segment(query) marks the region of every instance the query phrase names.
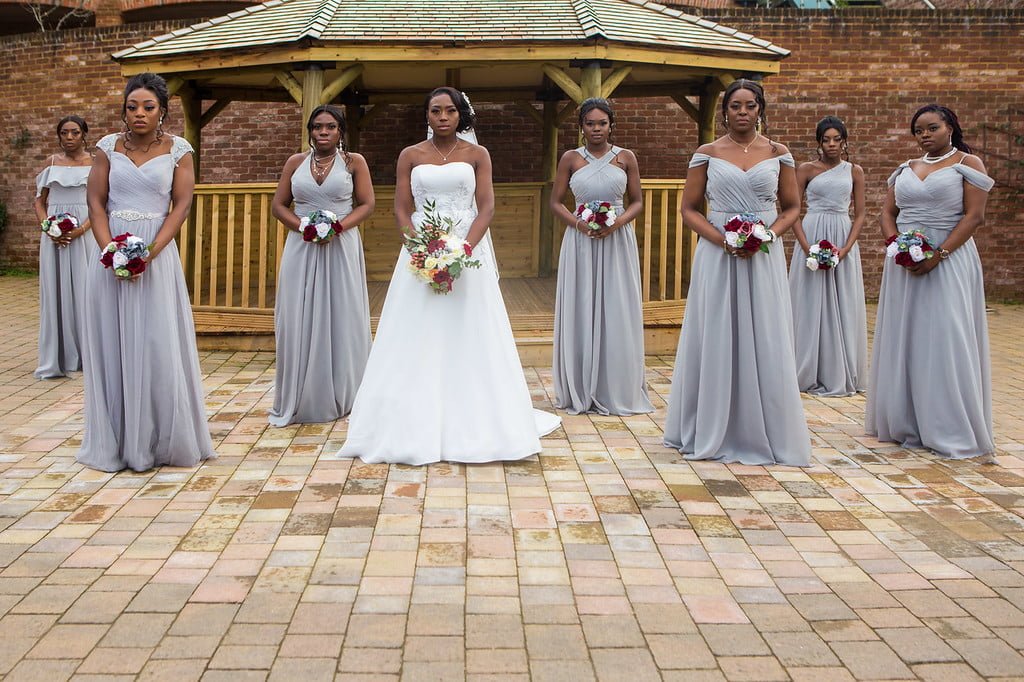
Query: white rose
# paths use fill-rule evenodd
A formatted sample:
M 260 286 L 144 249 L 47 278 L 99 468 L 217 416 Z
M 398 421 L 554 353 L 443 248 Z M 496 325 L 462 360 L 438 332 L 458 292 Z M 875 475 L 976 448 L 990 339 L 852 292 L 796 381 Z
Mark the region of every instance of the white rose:
M 126 239 L 126 244 L 130 246 L 144 243 L 144 240 L 140 237 L 132 235 Z
M 808 257 L 806 260 L 806 267 L 811 270 L 815 271 L 819 269 L 819 263 L 816 257 Z
M 724 233 L 726 242 L 729 246 L 734 248 L 738 247 L 739 243 L 739 233 L 732 231 L 728 231 Z
M 432 256 L 428 256 L 424 261 L 424 265 L 425 269 L 432 270 L 437 269 L 439 265 L 439 258 Z
M 809 248 L 809 254 L 813 255 L 817 254 L 821 251 L 821 247 L 819 245 L 815 244 L 816 245 L 811 245 Z
M 299 228 L 300 230 L 304 230 L 310 223 L 310 221 L 308 217 L 303 217 L 300 219 Z
M 114 268 L 121 268 L 127 264 L 128 260 L 124 253 L 119 251 L 114 253 L 112 260 Z
M 318 223 L 315 227 L 318 238 L 325 238 L 330 234 L 331 230 L 331 225 L 327 223 Z
M 887 246 L 886 251 L 886 257 L 893 258 L 899 253 L 899 249 L 896 242 L 892 242 Z
M 922 249 L 919 245 L 913 245 L 908 250 L 911 257 L 914 262 L 920 262 L 925 260 L 925 255 Z
M 615 208 L 609 208 L 606 214 L 609 222 L 610 222 L 614 221 L 616 217 L 616 213 L 614 209 Z
M 328 221 L 334 223 L 337 219 L 337 215 L 330 211 L 324 210 L 320 212 L 328 219 Z
M 62 232 L 59 226 L 55 223 L 53 223 L 46 232 L 50 237 L 57 238 L 61 237 Z
M 830 259 L 830 262 L 833 268 L 834 268 L 839 264 L 840 260 L 837 254 L 833 254 Z
M 585 222 L 590 222 L 590 221 L 594 214 L 589 208 L 585 208 L 580 216 L 580 219 Z
M 771 237 L 767 230 L 764 226 L 758 224 L 753 227 L 752 235 L 757 238 L 763 242 L 771 241 Z

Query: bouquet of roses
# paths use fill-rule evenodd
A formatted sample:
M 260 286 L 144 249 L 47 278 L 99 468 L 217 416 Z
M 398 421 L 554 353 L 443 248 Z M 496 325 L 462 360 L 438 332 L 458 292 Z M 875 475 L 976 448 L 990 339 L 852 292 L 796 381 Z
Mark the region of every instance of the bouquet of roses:
M 919 230 L 909 230 L 887 238 L 886 256 L 893 258 L 898 265 L 909 267 L 935 256 L 934 249 L 929 243 L 924 233 Z
M 576 216 L 586 224 L 590 230 L 597 231 L 602 229 L 614 221 L 616 217 L 616 213 L 615 209 L 610 202 L 594 200 L 578 206 Z
M 454 280 L 459 278 L 465 268 L 476 268 L 481 266 L 480 261 L 472 259 L 472 248 L 469 243 L 451 233 L 456 224 L 451 218 L 437 216 L 435 202 L 427 201 L 424 212 L 425 217 L 415 234 L 406 236 L 404 245 L 411 258 L 409 265 L 410 271 L 420 279 L 427 283 L 435 293 L 446 294 L 452 290 Z
M 774 234 L 767 229 L 765 225 L 756 215 L 749 213 L 744 213 L 733 216 L 725 223 L 724 227 L 726 243 L 733 248 L 752 252 L 756 251 L 769 252 L 768 244 L 775 240 Z
M 70 213 L 65 212 L 50 216 L 45 219 L 41 222 L 41 230 L 53 240 L 56 241 L 79 227 L 79 222 L 76 216 Z
M 111 242 L 102 250 L 100 261 L 107 268 L 112 268 L 115 276 L 120 279 L 129 279 L 144 272 L 147 267 L 147 259 L 150 254 L 150 246 L 141 238 L 128 233 L 123 233 L 112 238 Z
M 342 225 L 336 214 L 327 210 L 319 209 L 300 219 L 299 229 L 303 236 L 303 240 L 307 242 L 318 243 L 326 242 L 342 232 Z
M 806 260 L 806 267 L 812 271 L 821 270 L 825 270 L 835 268 L 839 263 L 839 250 L 827 240 L 822 240 L 815 244 L 809 246 L 809 254 Z

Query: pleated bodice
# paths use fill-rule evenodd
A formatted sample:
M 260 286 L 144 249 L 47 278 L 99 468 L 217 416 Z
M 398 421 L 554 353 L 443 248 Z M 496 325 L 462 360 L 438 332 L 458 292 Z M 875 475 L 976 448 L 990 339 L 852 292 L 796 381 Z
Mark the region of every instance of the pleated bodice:
M 578 205 L 595 201 L 607 201 L 621 211 L 627 184 L 627 176 L 624 170 L 612 162 L 622 149 L 614 146 L 601 159 L 592 159 L 583 146 L 576 150 L 583 158 L 589 161 L 587 165 L 573 172 L 568 184 Z
M 853 184 L 852 171 L 852 166 L 849 162 L 843 161 L 838 165 L 815 176 L 807 184 L 805 193 L 807 213 L 832 213 L 849 214 Z
M 889 185 L 894 186 L 896 202 L 898 208 L 897 225 L 900 230 L 922 229 L 932 245 L 941 244 L 963 216 L 963 184 L 964 180 L 986 191 L 994 187 L 994 180 L 983 173 L 960 163 L 933 171 L 922 181 L 906 161 L 889 177 Z
M 308 157 L 292 175 L 291 180 L 292 195 L 294 200 L 296 216 L 305 216 L 318 209 L 332 211 L 342 218 L 352 212 L 353 177 L 346 167 L 343 156 L 339 152 L 332 168 L 322 184 L 317 184 L 312 176 Z

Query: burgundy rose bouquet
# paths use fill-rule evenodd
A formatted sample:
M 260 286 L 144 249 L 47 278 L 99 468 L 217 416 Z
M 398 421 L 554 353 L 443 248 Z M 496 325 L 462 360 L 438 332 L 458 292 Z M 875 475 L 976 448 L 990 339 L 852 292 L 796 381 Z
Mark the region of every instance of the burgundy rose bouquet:
M 599 201 L 595 200 L 578 206 L 576 216 L 586 224 L 590 230 L 597 231 L 604 228 L 614 221 L 616 217 L 616 212 L 614 207 L 609 201 Z
M 904 267 L 909 267 L 923 261 L 934 257 L 934 249 L 929 243 L 924 233 L 919 230 L 909 230 L 887 238 L 886 256 L 893 258 L 896 263 Z
M 452 291 L 454 280 L 459 278 L 465 268 L 478 268 L 482 264 L 477 260 L 472 259 L 472 247 L 468 242 L 451 233 L 456 224 L 451 218 L 437 216 L 435 202 L 428 201 L 425 205 L 424 219 L 415 233 L 406 235 L 404 247 L 410 255 L 409 269 L 418 278 L 425 282 L 435 293 L 446 294 Z
M 336 235 L 341 233 L 343 229 L 342 225 L 336 214 L 327 210 L 319 209 L 300 219 L 299 229 L 305 242 L 320 243 L 327 242 Z
M 724 224 L 724 236 L 727 244 L 733 248 L 752 252 L 759 251 L 769 253 L 769 244 L 774 241 L 775 236 L 756 215 L 749 213 L 744 213 L 733 216 Z
M 80 223 L 75 215 L 65 212 L 49 216 L 41 222 L 41 231 L 55 241 L 60 239 L 70 232 L 78 228 Z
M 810 246 L 808 256 L 806 260 L 806 267 L 812 271 L 834 269 L 839 263 L 839 249 L 837 248 L 827 240 L 822 240 Z
M 147 267 L 147 259 L 150 254 L 150 246 L 141 238 L 128 233 L 123 233 L 112 238 L 111 242 L 102 250 L 100 260 L 106 268 L 112 268 L 115 276 L 120 279 L 127 280 L 145 271 Z

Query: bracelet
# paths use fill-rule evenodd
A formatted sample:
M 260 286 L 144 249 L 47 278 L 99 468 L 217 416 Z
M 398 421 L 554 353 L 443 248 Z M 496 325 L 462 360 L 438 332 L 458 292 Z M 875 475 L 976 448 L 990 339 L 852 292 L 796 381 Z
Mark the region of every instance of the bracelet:
M 767 229 L 766 231 L 770 236 L 770 242 L 773 242 L 778 239 L 778 235 L 771 229 Z
M 940 246 L 936 250 L 938 254 L 939 260 L 945 260 L 949 258 L 951 254 L 951 251 Z
M 579 229 L 579 225 L 581 221 L 581 219 L 580 218 L 576 218 L 574 225 L 574 229 L 578 230 Z

